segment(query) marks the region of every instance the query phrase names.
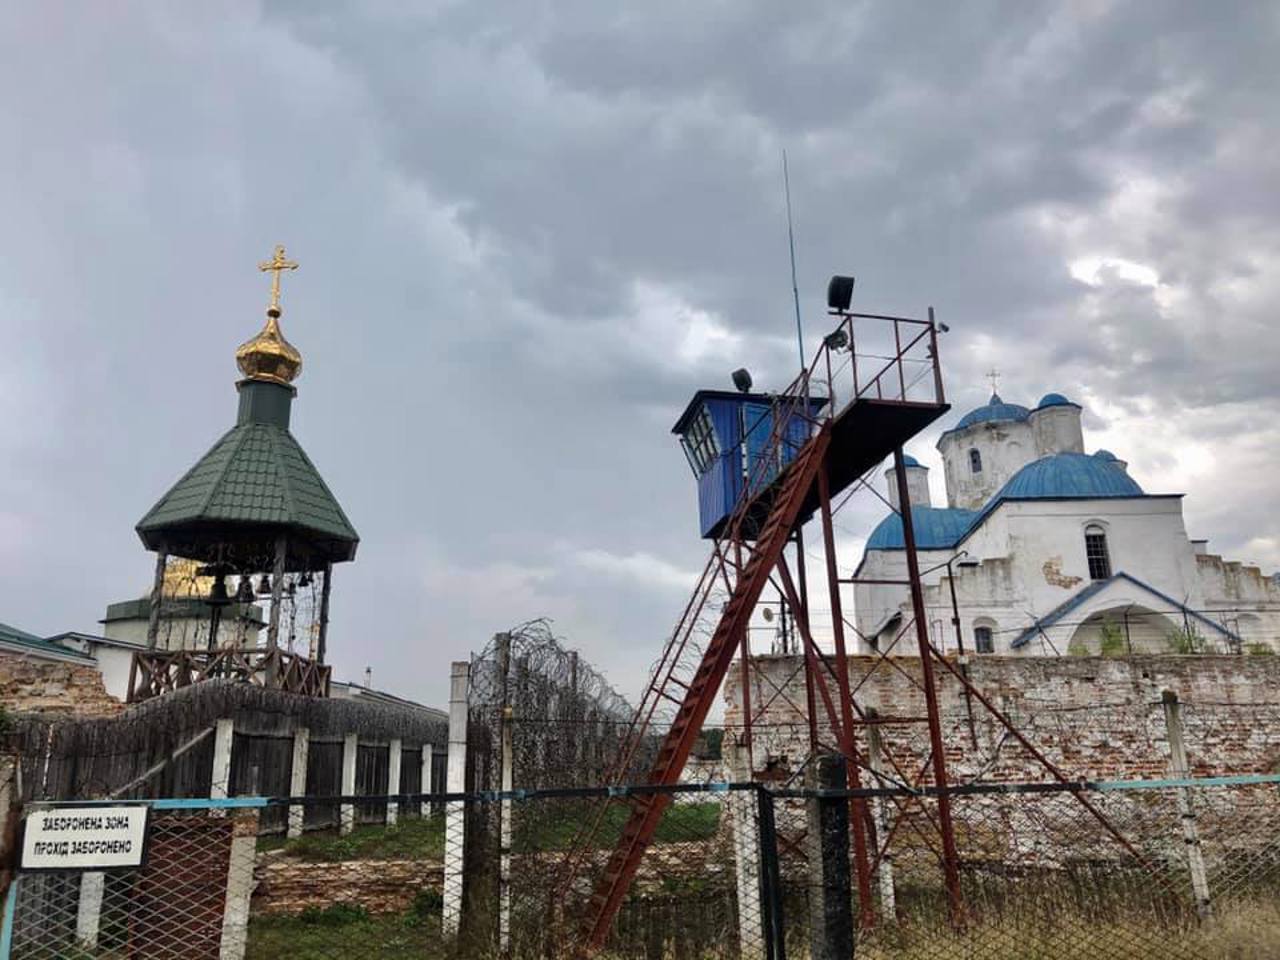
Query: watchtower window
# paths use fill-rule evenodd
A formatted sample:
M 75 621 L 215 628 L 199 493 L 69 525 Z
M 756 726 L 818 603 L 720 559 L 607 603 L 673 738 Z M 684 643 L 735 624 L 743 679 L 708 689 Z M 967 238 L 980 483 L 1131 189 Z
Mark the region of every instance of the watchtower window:
M 989 654 L 994 652 L 993 632 L 991 627 L 987 626 L 976 626 L 974 629 L 974 640 L 976 652 L 980 654 Z
M 681 438 L 681 443 L 695 475 L 700 477 L 709 469 L 719 455 L 719 451 L 711 418 L 707 409 L 704 405 Z
M 969 460 L 972 473 L 977 474 L 982 473 L 982 460 L 980 452 L 976 449 L 969 450 Z
M 1111 569 L 1106 534 L 1102 527 L 1095 525 L 1089 525 L 1085 531 L 1085 539 L 1086 555 L 1090 578 L 1095 581 L 1108 579 L 1111 575 Z

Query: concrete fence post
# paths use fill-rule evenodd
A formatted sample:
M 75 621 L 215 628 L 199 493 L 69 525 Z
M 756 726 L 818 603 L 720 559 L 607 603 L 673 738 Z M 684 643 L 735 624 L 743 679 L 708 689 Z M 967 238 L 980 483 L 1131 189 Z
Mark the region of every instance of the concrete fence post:
M 290 785 L 290 793 L 294 798 L 306 795 L 309 757 L 309 728 L 301 727 L 294 730 Z M 305 828 L 305 805 L 293 804 L 289 808 L 288 817 L 287 838 L 296 838 L 301 836 Z
M 247 946 L 251 895 L 255 886 L 254 871 L 259 816 L 257 810 L 238 811 L 232 822 L 232 835 L 226 880 L 226 889 L 219 955 L 219 960 L 243 960 Z
M 882 853 L 877 871 L 881 903 L 881 914 L 886 921 L 892 923 L 896 917 L 896 899 L 893 866 L 893 850 L 891 842 Z M 874 778 L 872 786 L 881 787 L 889 781 L 883 776 L 885 772 L 884 750 L 880 726 L 870 722 L 866 727 L 868 742 L 868 763 Z M 885 797 L 877 797 L 872 800 L 872 809 L 878 837 L 883 844 L 892 833 L 891 801 Z M 875 720 L 878 715 L 874 708 L 868 706 L 866 713 L 868 720 Z
M 819 797 L 807 800 L 807 829 L 806 841 L 809 863 L 809 902 L 810 956 L 815 960 L 844 960 L 854 954 L 853 926 L 849 839 L 849 801 L 842 798 Z M 807 772 L 808 786 L 814 790 L 844 789 L 848 781 L 844 756 L 832 754 L 815 756 Z
M 446 804 L 444 873 L 443 882 L 442 931 L 446 938 L 456 937 L 460 927 L 463 899 L 465 848 L 465 801 L 451 801 Z M 469 661 L 458 661 L 451 665 L 446 793 L 463 793 L 466 788 L 466 762 L 467 746 Z
M 211 779 L 210 797 L 214 799 L 224 799 L 230 796 L 232 757 L 234 738 L 234 721 L 230 717 L 216 720 L 215 738 Z
M 421 749 L 421 763 L 420 792 L 425 794 L 434 793 L 432 781 L 434 745 L 427 743 L 423 743 Z M 425 817 L 429 815 L 428 804 L 424 801 L 419 802 L 419 817 Z
M 96 951 L 98 947 L 101 911 L 103 901 L 105 882 L 105 873 L 96 871 L 81 873 L 76 925 L 76 939 L 79 946 L 86 951 Z
M 1211 912 L 1211 902 L 1203 853 L 1198 834 L 1197 821 L 1190 787 L 1175 787 L 1183 836 L 1187 851 L 1188 865 L 1197 912 L 1202 917 L 1208 917 Z M 1185 744 L 1179 702 L 1176 693 L 1172 691 L 1163 691 L 1162 702 L 1170 753 L 1170 773 L 1174 779 L 1185 779 L 1190 777 L 1190 766 Z
M 513 768 L 514 761 L 513 740 L 513 722 L 509 681 L 511 662 L 511 634 L 506 633 L 495 636 L 498 647 L 498 666 L 501 695 L 500 717 L 501 771 L 500 789 L 505 792 L 514 789 Z M 500 802 L 499 875 L 499 954 L 504 957 L 510 954 L 511 875 L 512 801 L 505 798 Z
M 341 794 L 348 797 L 356 794 L 356 774 L 358 750 L 358 733 L 352 732 L 345 736 L 343 745 Z M 350 834 L 355 827 L 355 804 L 350 802 L 343 802 L 340 806 L 340 835 Z
M 399 794 L 401 785 L 402 745 L 402 738 L 392 738 L 389 744 L 388 751 L 388 794 Z M 397 824 L 401 805 L 396 801 L 389 801 L 386 806 L 386 824 L 391 827 Z
M 762 899 L 760 840 L 758 820 L 758 796 L 751 792 L 731 792 L 725 796 L 732 829 L 739 926 L 739 956 L 746 960 L 764 960 L 766 953 L 763 922 L 767 908 Z M 734 736 L 729 746 L 730 779 L 736 782 L 749 782 L 752 778 L 748 751 L 744 743 Z

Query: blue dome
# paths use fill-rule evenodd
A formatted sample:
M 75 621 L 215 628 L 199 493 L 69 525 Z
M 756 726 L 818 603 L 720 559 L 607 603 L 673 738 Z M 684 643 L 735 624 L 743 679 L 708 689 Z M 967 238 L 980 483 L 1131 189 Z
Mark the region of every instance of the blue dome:
M 1097 459 L 1105 461 L 1118 461 L 1118 457 L 1110 451 L 1105 449 L 1099 449 L 1092 455 Z
M 905 467 L 920 467 L 921 465 L 914 457 L 908 454 L 904 454 L 903 461 Z
M 1028 419 L 1030 412 L 1027 408 L 1016 404 L 1005 404 L 998 395 L 993 393 L 989 403 L 975 409 L 964 415 L 952 430 L 961 430 L 979 423 L 999 421 L 1024 421 Z
M 992 500 L 992 505 L 1004 499 L 1133 497 L 1144 495 L 1143 489 L 1115 462 L 1098 456 L 1079 453 L 1060 453 L 1036 460 L 1021 468 L 1001 489 Z
M 977 514 L 973 511 L 955 508 L 942 508 L 914 506 L 911 511 L 917 549 L 944 549 L 954 546 L 969 528 Z M 900 515 L 892 513 L 879 523 L 867 541 L 865 550 L 905 549 Z
M 1060 393 L 1048 393 L 1040 399 L 1037 409 L 1055 406 L 1079 406 Z

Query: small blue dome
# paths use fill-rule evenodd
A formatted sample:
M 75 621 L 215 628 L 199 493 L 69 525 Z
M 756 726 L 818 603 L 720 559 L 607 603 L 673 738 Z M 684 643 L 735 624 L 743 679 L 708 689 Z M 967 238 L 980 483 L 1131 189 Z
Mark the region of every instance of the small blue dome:
M 942 508 L 914 506 L 911 511 L 917 549 L 944 549 L 954 546 L 969 528 L 977 512 L 955 508 Z M 900 515 L 892 513 L 879 523 L 867 541 L 866 550 L 905 549 Z
M 1118 457 L 1110 451 L 1105 449 L 1099 449 L 1092 455 L 1097 459 L 1105 461 L 1118 461 Z
M 991 501 L 992 505 L 1004 499 L 1136 497 L 1144 495 L 1143 489 L 1113 460 L 1079 453 L 1057 453 L 1032 462 L 1021 468 L 1001 489 Z
M 914 457 L 908 454 L 904 454 L 903 461 L 905 467 L 920 467 L 921 465 Z
M 1038 404 L 1037 409 L 1055 406 L 1078 406 L 1060 393 L 1048 393 L 1041 398 Z
M 1007 404 L 1002 401 L 998 394 L 993 393 L 989 403 L 977 408 L 964 415 L 952 430 L 961 430 L 979 423 L 999 421 L 1024 421 L 1028 419 L 1030 412 L 1027 408 L 1016 404 Z

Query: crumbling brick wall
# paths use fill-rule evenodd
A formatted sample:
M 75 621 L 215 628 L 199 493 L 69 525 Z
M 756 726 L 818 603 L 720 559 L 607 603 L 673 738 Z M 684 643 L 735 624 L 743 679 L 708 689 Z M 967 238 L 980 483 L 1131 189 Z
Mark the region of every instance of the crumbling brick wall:
M 10 653 L 0 653 L 0 707 L 14 713 L 57 713 L 75 716 L 99 716 L 115 714 L 124 706 L 106 692 L 100 672 L 93 665 L 34 658 Z
M 1160 697 L 1168 690 L 1181 702 L 1187 749 L 1194 776 L 1280 771 L 1280 656 L 1182 656 L 1166 655 L 1121 658 L 1079 657 L 1050 658 L 972 657 L 962 666 L 976 688 L 1014 722 L 1019 731 L 1072 779 L 1116 780 L 1167 776 L 1168 740 Z M 961 684 L 937 669 L 943 732 L 952 779 L 1001 781 L 1046 780 L 1049 776 L 1029 752 L 1018 745 L 976 698 L 966 699 Z M 927 756 L 927 728 L 915 719 L 926 715 L 918 658 L 850 657 L 850 675 L 859 707 L 873 709 L 888 721 L 880 727 L 886 751 L 905 767 L 921 768 Z M 756 657 L 752 694 L 753 710 L 758 712 L 753 733 L 753 767 L 798 765 L 808 754 L 805 678 L 797 658 L 789 656 Z M 725 690 L 725 723 L 734 733 L 741 728 L 740 673 L 732 669 Z M 858 728 L 859 748 L 867 748 L 866 728 Z M 819 716 L 826 721 L 820 695 Z

